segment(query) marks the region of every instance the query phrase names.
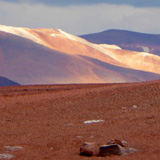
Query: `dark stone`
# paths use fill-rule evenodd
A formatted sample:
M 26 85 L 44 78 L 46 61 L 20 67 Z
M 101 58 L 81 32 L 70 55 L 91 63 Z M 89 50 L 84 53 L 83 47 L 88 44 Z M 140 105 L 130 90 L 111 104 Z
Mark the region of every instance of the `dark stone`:
M 125 149 L 120 146 L 121 145 L 116 144 L 113 144 L 109 145 L 104 145 L 100 146 L 99 156 L 106 156 L 117 155 L 121 155 L 125 153 Z
M 80 155 L 85 156 L 98 156 L 99 154 L 99 149 L 100 145 L 94 142 L 87 142 L 83 143 L 83 144 L 80 149 Z

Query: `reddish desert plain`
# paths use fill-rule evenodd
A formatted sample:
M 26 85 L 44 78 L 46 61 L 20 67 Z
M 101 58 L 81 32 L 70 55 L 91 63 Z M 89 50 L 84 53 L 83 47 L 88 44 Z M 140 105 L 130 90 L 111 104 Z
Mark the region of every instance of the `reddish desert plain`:
M 102 159 L 111 160 L 156 160 L 160 159 L 160 81 L 154 81 L 150 82 L 121 84 L 86 84 L 64 85 L 44 85 L 8 87 L 0 87 L 0 155 L 1 159 L 10 158 L 14 160 L 76 160 L 98 160 Z M 79 150 L 83 142 L 98 142 L 104 144 L 113 139 L 118 139 L 127 141 L 129 146 L 134 147 L 140 151 L 128 155 L 103 157 L 85 157 L 79 155 Z M 103 120 L 103 122 L 85 124 L 84 122 L 90 120 Z M 11 158 L 10 155 L 15 156 Z

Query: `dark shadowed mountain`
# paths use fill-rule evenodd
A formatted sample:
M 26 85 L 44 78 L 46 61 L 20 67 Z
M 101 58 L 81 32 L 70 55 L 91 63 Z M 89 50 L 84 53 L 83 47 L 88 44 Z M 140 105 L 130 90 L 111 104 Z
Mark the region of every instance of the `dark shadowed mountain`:
M 131 31 L 119 30 L 108 30 L 103 32 L 90 34 L 79 36 L 93 43 L 100 44 L 113 44 L 117 45 L 123 49 L 134 51 L 145 52 L 152 53 L 156 55 L 160 55 L 160 35 L 148 34 L 135 32 Z
M 19 85 L 19 84 L 4 77 L 0 76 L 0 87 L 7 86 L 15 86 Z

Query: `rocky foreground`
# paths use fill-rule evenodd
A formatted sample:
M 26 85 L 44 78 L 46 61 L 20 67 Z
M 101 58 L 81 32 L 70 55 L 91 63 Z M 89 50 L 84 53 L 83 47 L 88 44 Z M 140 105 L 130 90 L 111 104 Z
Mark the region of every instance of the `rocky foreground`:
M 159 159 L 160 155 L 160 129 L 159 125 L 160 119 L 160 81 L 153 81 L 153 82 L 122 84 L 101 84 L 69 85 L 18 86 L 16 87 L 1 87 L 0 90 L 0 142 L 0 159 L 33 160 L 73 160 L 94 159 L 135 160 L 146 159 L 144 160 Z M 137 149 L 138 151 L 132 154 L 124 155 L 119 155 L 103 157 L 87 157 L 80 155 L 80 148 L 84 142 L 96 142 L 104 144 L 113 139 L 120 139 L 127 142 L 132 147 Z

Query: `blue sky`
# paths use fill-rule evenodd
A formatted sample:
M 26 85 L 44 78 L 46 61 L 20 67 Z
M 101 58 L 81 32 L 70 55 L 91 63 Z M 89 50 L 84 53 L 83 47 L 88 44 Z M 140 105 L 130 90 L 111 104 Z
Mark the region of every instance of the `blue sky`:
M 48 28 L 61 29 L 72 34 L 77 35 L 92 33 L 98 32 L 110 29 L 119 29 L 130 30 L 140 32 L 149 33 L 160 34 L 160 24 L 159 20 L 160 10 L 160 0 L 0 0 L 0 15 L 1 25 L 6 25 L 19 27 L 38 28 Z

